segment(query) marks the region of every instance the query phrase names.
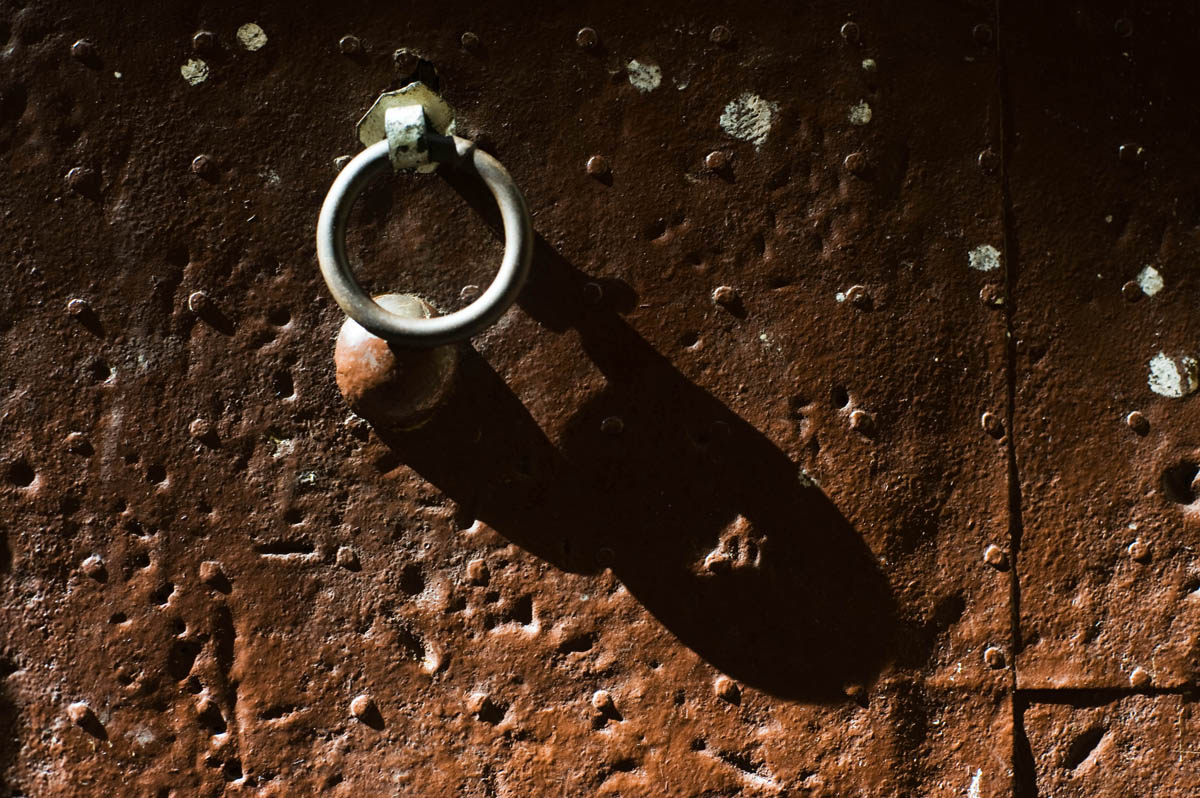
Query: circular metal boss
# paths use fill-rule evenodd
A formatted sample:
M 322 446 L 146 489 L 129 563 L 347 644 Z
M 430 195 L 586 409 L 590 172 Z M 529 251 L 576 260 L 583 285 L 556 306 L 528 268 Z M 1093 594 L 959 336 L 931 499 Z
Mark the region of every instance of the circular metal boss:
M 365 293 L 352 273 L 346 254 L 345 237 L 347 221 L 353 204 L 368 183 L 391 168 L 387 141 L 381 141 L 368 147 L 348 163 L 335 180 L 323 204 L 317 224 L 317 253 L 321 272 L 332 295 L 345 314 L 371 333 L 392 343 L 415 347 L 429 347 L 465 340 L 494 323 L 517 298 L 529 274 L 533 240 L 531 223 L 525 200 L 509 174 L 496 159 L 478 149 L 473 142 L 457 137 L 448 137 L 442 140 L 450 146 L 431 148 L 432 158 L 456 168 L 465 168 L 477 174 L 489 189 L 500 210 L 505 240 L 505 249 L 500 267 L 491 285 L 471 304 L 449 315 L 426 318 L 406 318 L 389 312 Z

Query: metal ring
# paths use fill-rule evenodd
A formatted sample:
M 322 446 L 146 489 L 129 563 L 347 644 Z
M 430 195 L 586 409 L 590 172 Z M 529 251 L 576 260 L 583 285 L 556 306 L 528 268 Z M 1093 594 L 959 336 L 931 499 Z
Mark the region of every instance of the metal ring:
M 433 159 L 474 170 L 488 187 L 500 210 L 505 240 L 505 249 L 500 268 L 490 286 L 470 305 L 448 315 L 422 319 L 403 318 L 384 309 L 365 293 L 352 273 L 346 254 L 345 239 L 346 225 L 353 203 L 371 180 L 391 169 L 387 141 L 380 141 L 358 154 L 337 176 L 323 204 L 317 224 L 317 253 L 321 272 L 332 295 L 345 314 L 373 334 L 392 343 L 417 347 L 430 347 L 466 339 L 494 323 L 517 298 L 529 274 L 532 250 L 532 228 L 525 200 L 509 174 L 499 162 L 467 140 L 456 137 L 438 137 L 442 141 L 429 143 Z

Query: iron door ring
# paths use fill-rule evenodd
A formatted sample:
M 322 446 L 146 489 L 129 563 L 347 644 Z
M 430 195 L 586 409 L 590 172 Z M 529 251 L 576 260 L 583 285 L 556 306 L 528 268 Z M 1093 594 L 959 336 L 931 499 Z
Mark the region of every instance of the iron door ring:
M 526 201 L 507 171 L 495 158 L 479 149 L 473 142 L 454 136 L 428 136 L 432 160 L 474 171 L 488 187 L 500 210 L 505 241 L 502 263 L 492 283 L 473 303 L 450 314 L 428 318 L 404 318 L 381 307 L 359 285 L 347 260 L 345 240 L 346 226 L 354 202 L 370 181 L 391 168 L 387 140 L 371 145 L 350 161 L 335 179 L 322 206 L 317 225 L 317 254 L 322 275 L 333 297 L 344 313 L 371 333 L 390 342 L 411 347 L 430 347 L 465 340 L 494 323 L 515 301 L 529 275 L 532 251 L 532 228 Z

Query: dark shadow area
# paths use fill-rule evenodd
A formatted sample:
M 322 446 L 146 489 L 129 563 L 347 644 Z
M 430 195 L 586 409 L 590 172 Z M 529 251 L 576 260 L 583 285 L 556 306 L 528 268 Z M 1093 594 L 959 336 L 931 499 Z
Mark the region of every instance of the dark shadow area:
M 619 316 L 634 304 L 633 292 L 624 284 L 588 278 L 538 238 L 531 278 L 519 302 L 527 313 L 553 332 L 577 330 L 587 355 L 605 376 L 608 385 L 596 395 L 572 397 L 573 385 L 559 385 L 564 401 L 579 406 L 555 446 L 491 366 L 472 350 L 464 351 L 455 395 L 425 427 L 406 433 L 378 432 L 397 456 L 459 504 L 467 518 L 479 519 L 515 543 L 563 569 L 586 574 L 609 566 L 639 601 L 686 645 L 730 677 L 780 696 L 808 700 L 845 700 L 845 685 L 872 681 L 888 655 L 895 626 L 893 599 L 870 551 L 838 510 L 817 488 L 803 485 L 796 465 L 763 435 L 677 371 Z M 494 207 L 472 184 L 452 175 L 449 182 L 494 225 Z

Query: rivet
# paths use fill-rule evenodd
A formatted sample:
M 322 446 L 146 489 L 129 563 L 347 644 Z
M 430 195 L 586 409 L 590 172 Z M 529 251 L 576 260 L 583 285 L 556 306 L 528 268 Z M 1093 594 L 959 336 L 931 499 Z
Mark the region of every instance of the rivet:
M 105 581 L 107 574 L 105 565 L 102 559 L 99 555 L 93 554 L 85 559 L 81 564 L 81 569 L 85 575 L 99 582 Z
M 732 287 L 727 285 L 717 286 L 712 293 L 712 299 L 715 303 L 724 307 L 729 307 L 735 304 L 738 300 L 738 292 Z
M 71 56 L 80 62 L 84 63 L 93 62 L 96 58 L 96 49 L 93 43 L 87 39 L 79 39 L 71 46 Z
M 1142 158 L 1144 151 L 1142 147 L 1132 143 L 1128 143 L 1119 145 L 1118 150 L 1119 160 L 1124 163 L 1131 164 L 1139 162 Z
M 350 704 L 350 710 L 352 714 L 356 719 L 363 720 L 369 716 L 374 708 L 374 703 L 371 697 L 366 694 L 361 694 L 353 698 Z
M 609 174 L 610 167 L 607 161 L 603 156 L 597 155 L 592 155 L 586 163 L 586 171 L 588 175 L 595 177 L 603 177 Z
M 707 169 L 714 172 L 724 170 L 728 165 L 728 155 L 723 151 L 717 150 L 709 153 L 705 159 L 705 165 Z
M 850 415 L 850 428 L 855 431 L 865 436 L 869 437 L 875 432 L 875 421 L 874 417 L 870 412 L 860 409 L 855 409 Z
M 980 423 L 983 430 L 989 435 L 997 439 L 1003 437 L 1005 433 L 1003 421 L 995 414 L 989 411 L 982 414 Z
M 338 46 L 341 53 L 345 55 L 356 55 L 360 53 L 362 49 L 360 40 L 355 35 L 347 35 L 340 38 Z
M 1126 417 L 1125 421 L 1129 428 L 1139 435 L 1144 435 L 1148 433 L 1150 429 L 1150 423 L 1142 413 L 1138 411 L 1132 411 Z
M 995 646 L 990 646 L 985 651 L 983 656 L 986 664 L 989 668 L 996 669 L 1004 668 L 1006 664 L 1006 655 L 1002 648 Z
M 605 690 L 596 690 L 591 697 L 591 704 L 593 708 L 601 712 L 610 711 L 616 707 L 610 693 Z
M 974 26 L 972 30 L 972 37 L 978 44 L 986 46 L 990 44 L 993 40 L 993 32 L 991 26 L 986 24 L 981 23 Z
M 401 48 L 393 51 L 393 65 L 396 71 L 403 75 L 411 75 L 419 70 L 420 58 L 418 54 L 407 48 Z
M 67 305 L 67 311 L 71 316 L 78 317 L 92 313 L 92 309 L 86 300 L 79 298 L 72 298 Z
M 739 686 L 731 679 L 726 676 L 722 675 L 715 678 L 713 685 L 714 693 L 717 697 L 730 703 L 739 703 L 741 695 Z
M 347 570 L 356 571 L 361 567 L 359 559 L 356 552 L 350 546 L 340 546 L 336 552 L 335 561 L 338 566 Z
M 188 307 L 190 311 L 196 314 L 202 314 L 210 311 L 213 307 L 213 303 L 210 297 L 204 291 L 195 291 L 190 294 L 188 298 Z
M 210 53 L 216 49 L 216 36 L 212 31 L 202 30 L 194 34 L 192 40 L 192 50 L 198 54 L 206 54 Z
M 67 707 L 67 714 L 70 720 L 75 724 L 81 726 L 95 721 L 95 714 L 87 703 L 83 702 L 74 702 Z
M 211 179 L 216 173 L 216 166 L 215 161 L 210 155 L 202 154 L 195 157 L 191 164 L 191 171 L 198 176 L 205 179 Z
M 1127 547 L 1127 552 L 1133 560 L 1144 563 L 1150 560 L 1150 545 L 1146 542 L 1140 539 L 1136 539 Z
M 1133 34 L 1133 22 L 1127 18 L 1118 18 L 1114 24 L 1114 32 L 1119 36 L 1123 38 L 1127 38 Z
M 858 176 L 862 176 L 867 170 L 867 158 L 862 152 L 854 152 L 849 154 L 844 158 L 843 165 L 846 170 L 852 174 Z
M 855 44 L 859 42 L 861 37 L 859 26 L 854 22 L 850 21 L 845 23 L 841 26 L 840 33 L 843 40 L 851 44 Z
M 1131 673 L 1129 679 L 1131 686 L 1135 688 L 1142 689 L 1150 686 L 1152 679 L 1150 673 L 1141 667 L 1135 667 Z
M 726 25 L 717 25 L 711 30 L 710 37 L 710 41 L 719 45 L 728 45 L 732 40 L 732 31 Z
M 480 39 L 477 34 L 469 31 L 462 34 L 460 42 L 462 47 L 469 52 L 474 52 L 478 50 L 481 44 Z
M 1005 551 L 997 545 L 993 544 L 986 547 L 983 557 L 985 563 L 994 568 L 1002 570 L 1008 567 L 1008 557 Z
M 861 310 L 868 310 L 872 308 L 873 304 L 872 298 L 864 286 L 856 284 L 850 287 L 845 293 L 844 301 Z
M 624 430 L 624 422 L 620 417 L 614 416 L 609 416 L 602 420 L 601 425 L 601 431 L 605 434 L 613 436 L 620 435 Z
M 464 286 L 460 292 L 460 300 L 467 303 L 474 302 L 481 294 L 481 290 L 478 285 L 470 284 Z
M 1127 281 L 1122 287 L 1121 291 L 1124 298 L 1130 302 L 1138 302 L 1144 297 L 1144 293 L 1139 284 L 1135 281 Z
M 66 177 L 66 182 L 69 188 L 79 193 L 84 194 L 94 191 L 96 187 L 97 177 L 95 171 L 87 167 L 74 167 L 67 172 Z
M 978 166 L 986 173 L 993 174 L 998 170 L 1000 163 L 999 155 L 992 148 L 986 148 L 979 153 L 977 160 Z
M 71 433 L 66 436 L 65 442 L 67 450 L 71 453 L 86 456 L 94 453 L 94 449 L 89 439 L 84 433 L 76 431 Z
M 590 27 L 583 27 L 577 32 L 576 39 L 577 46 L 585 50 L 590 50 L 595 48 L 599 42 L 599 38 L 596 30 Z

